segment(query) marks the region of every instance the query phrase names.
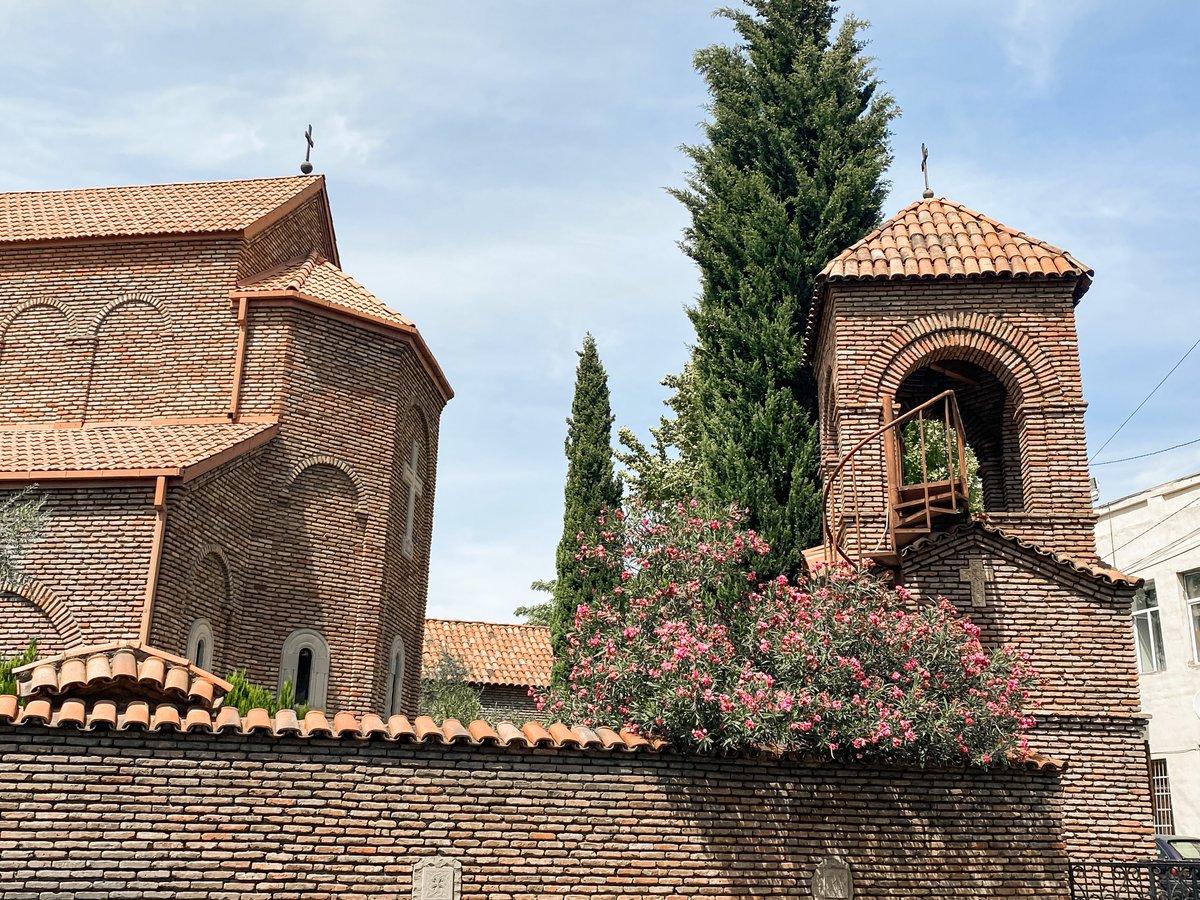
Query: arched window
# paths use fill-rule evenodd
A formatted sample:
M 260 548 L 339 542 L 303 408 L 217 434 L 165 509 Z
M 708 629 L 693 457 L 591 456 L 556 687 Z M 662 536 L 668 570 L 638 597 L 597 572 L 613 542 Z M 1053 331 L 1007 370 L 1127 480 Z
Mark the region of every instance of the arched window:
M 214 640 L 210 622 L 203 617 L 194 621 L 189 632 L 187 646 L 187 657 L 192 664 L 202 669 L 211 670 L 214 664 L 213 655 Z
M 395 715 L 400 713 L 403 700 L 404 678 L 405 661 L 403 639 L 400 635 L 393 640 L 389 656 L 388 693 L 388 715 Z
M 279 685 L 281 692 L 285 683 L 291 683 L 294 700 L 297 704 L 303 704 L 315 709 L 325 709 L 327 697 L 327 683 L 330 657 L 328 646 L 320 633 L 311 629 L 300 629 L 293 632 L 285 641 L 281 659 Z

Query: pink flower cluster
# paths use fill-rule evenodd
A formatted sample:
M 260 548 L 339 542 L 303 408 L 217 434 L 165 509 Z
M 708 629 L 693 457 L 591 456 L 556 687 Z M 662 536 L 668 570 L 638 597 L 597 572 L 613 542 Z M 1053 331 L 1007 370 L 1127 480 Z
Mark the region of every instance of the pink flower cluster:
M 760 580 L 754 571 L 770 550 L 754 532 L 742 529 L 737 510 L 719 520 L 701 515 L 695 502 L 655 509 L 636 506 L 615 515 L 614 530 L 603 533 L 598 544 L 580 546 L 580 566 L 621 567 L 621 587 L 578 607 L 568 650 L 569 684 L 539 701 L 552 715 L 589 724 L 619 725 L 663 736 L 684 747 L 728 750 L 754 745 L 781 751 L 829 754 L 839 758 L 936 764 L 962 762 L 985 763 L 1026 752 L 1037 676 L 1025 654 L 1007 647 L 984 649 L 979 630 L 945 601 L 919 606 L 903 588 L 891 586 L 869 571 L 829 567 L 795 584 L 782 577 Z

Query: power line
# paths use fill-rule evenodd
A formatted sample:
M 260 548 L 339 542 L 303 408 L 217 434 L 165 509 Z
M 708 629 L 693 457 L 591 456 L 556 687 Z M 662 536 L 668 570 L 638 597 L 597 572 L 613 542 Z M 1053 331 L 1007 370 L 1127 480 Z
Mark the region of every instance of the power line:
M 1182 550 L 1170 556 L 1155 561 L 1154 564 L 1157 565 L 1176 558 L 1194 550 L 1200 548 L 1200 543 L 1197 543 Z
M 1196 347 L 1200 345 L 1200 339 L 1197 339 L 1180 359 L 1119 426 L 1089 459 L 1089 465 L 1124 428 L 1173 373 L 1187 358 Z
M 1187 504 L 1181 507 L 1148 527 L 1138 534 L 1126 541 L 1121 545 L 1110 550 L 1110 554 L 1115 556 L 1116 552 L 1122 549 L 1185 510 L 1200 502 L 1200 495 Z
M 1090 463 L 1092 466 L 1100 466 L 1121 463 L 1145 458 L 1200 443 L 1200 437 L 1192 440 L 1157 450 L 1133 456 L 1123 458 Z

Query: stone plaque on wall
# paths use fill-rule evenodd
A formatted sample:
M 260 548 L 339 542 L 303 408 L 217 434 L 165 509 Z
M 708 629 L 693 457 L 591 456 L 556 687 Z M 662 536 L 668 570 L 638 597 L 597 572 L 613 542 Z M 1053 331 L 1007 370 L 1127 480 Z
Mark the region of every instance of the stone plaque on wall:
M 838 856 L 830 856 L 820 862 L 817 867 L 813 878 L 811 891 L 814 900 L 850 900 L 853 896 L 853 886 L 850 866 Z
M 413 889 L 412 900 L 458 900 L 461 896 L 461 864 L 457 860 L 446 857 L 436 857 L 422 860 L 414 865 L 412 876 Z

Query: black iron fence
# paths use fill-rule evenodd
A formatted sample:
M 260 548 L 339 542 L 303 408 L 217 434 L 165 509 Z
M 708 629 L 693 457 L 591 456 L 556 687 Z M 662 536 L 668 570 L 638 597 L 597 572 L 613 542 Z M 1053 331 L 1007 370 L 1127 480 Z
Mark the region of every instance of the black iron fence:
M 1071 900 L 1200 900 L 1200 861 L 1180 861 L 1159 860 L 1139 862 L 1090 862 L 1069 864 Z

